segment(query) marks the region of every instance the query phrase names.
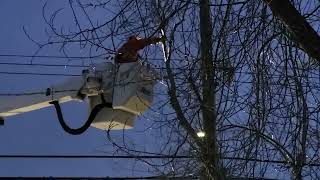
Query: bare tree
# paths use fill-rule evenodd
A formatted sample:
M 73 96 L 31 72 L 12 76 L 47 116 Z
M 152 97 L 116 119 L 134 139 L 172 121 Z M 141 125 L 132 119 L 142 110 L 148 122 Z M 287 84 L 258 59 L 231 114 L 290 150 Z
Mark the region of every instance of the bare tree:
M 93 1 L 69 0 L 67 12 L 71 12 L 72 21 L 67 32 L 56 20 L 62 11 L 58 10 L 50 13 L 44 5 L 44 18 L 48 26 L 48 41 L 42 44 L 38 43 L 40 51 L 45 46 L 58 46 L 62 53 L 68 57 L 68 48 L 80 48 L 91 56 L 100 55 L 108 56 L 114 54 L 116 49 L 129 35 L 136 34 L 147 37 L 163 34 L 167 38 L 162 47 L 150 47 L 143 52 L 142 59 L 149 62 L 162 73 L 164 86 L 157 88 L 155 102 L 150 111 L 140 118 L 152 120 L 151 127 L 162 132 L 161 141 L 158 154 L 189 155 L 192 159 L 166 159 L 157 162 L 143 161 L 154 168 L 155 173 L 172 176 L 193 174 L 205 179 L 230 179 L 234 177 L 265 177 L 282 178 L 290 176 L 294 179 L 319 178 L 318 165 L 320 144 L 319 133 L 319 90 L 320 74 L 319 68 L 314 66 L 305 53 L 295 45 L 297 43 L 312 57 L 318 59 L 316 42 L 313 37 L 317 35 L 314 29 L 308 38 L 300 36 L 301 31 L 288 34 L 287 28 L 298 27 L 294 23 L 283 27 L 282 20 L 300 24 L 307 21 L 301 15 L 296 22 L 287 14 L 279 20 L 272 16 L 276 11 L 276 4 L 281 2 L 269 1 L 202 0 L 198 2 L 187 0 L 117 1 L 91 0 Z M 133 145 L 124 131 L 120 143 L 114 139 L 112 132 L 108 131 L 109 141 L 121 152 L 132 154 L 147 153 Z M 303 9 L 309 18 L 318 16 L 320 11 L 307 3 L 316 4 L 311 0 L 304 2 L 293 1 L 294 5 Z M 87 23 L 81 24 L 80 18 L 85 18 Z M 198 132 L 204 132 L 204 137 L 198 136 Z M 97 16 L 106 12 L 108 16 Z M 316 27 L 319 20 L 315 19 L 314 23 Z M 295 43 L 290 40 L 292 35 L 295 39 Z M 284 8 L 294 8 L 286 4 Z M 268 9 L 268 4 L 272 11 Z

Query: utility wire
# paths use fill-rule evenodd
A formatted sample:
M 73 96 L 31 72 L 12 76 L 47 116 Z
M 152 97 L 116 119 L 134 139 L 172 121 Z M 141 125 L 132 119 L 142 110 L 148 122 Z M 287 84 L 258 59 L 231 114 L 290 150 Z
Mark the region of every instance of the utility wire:
M 46 94 L 46 92 L 30 92 L 12 93 L 8 93 L 2 92 L 1 94 L 0 92 L 0 96 L 20 96 L 37 95 Z M 140 83 L 152 81 L 156 80 L 158 79 L 151 79 L 151 80 L 133 81 L 131 81 L 123 83 L 115 84 L 114 87 L 119 86 L 123 86 L 129 84 Z M 234 82 L 245 84 L 251 84 L 255 82 L 251 81 L 236 81 Z M 64 92 L 70 92 L 79 91 L 77 90 L 63 90 L 61 91 L 54 91 L 55 93 Z M 285 86 L 285 84 L 279 83 L 271 83 L 268 85 L 277 86 Z M 309 85 L 307 86 L 301 86 L 303 87 L 320 88 L 320 84 L 319 86 L 315 85 Z M 286 84 L 286 86 L 293 86 L 295 85 Z M 275 93 L 277 94 L 275 95 L 279 95 L 279 94 Z M 0 73 L 1 75 L 1 71 Z
M 0 74 L 15 75 L 35 75 L 50 76 L 83 76 L 79 74 L 66 74 L 50 73 L 37 73 L 21 72 L 12 72 L 0 71 Z
M 74 74 L 56 73 L 40 73 L 22 72 L 16 72 L 0 71 L 0 74 L 15 75 L 30 75 L 49 76 L 83 76 L 80 74 Z M 302 75 L 301 76 L 297 75 L 296 76 L 292 75 L 285 75 L 287 76 L 281 75 L 267 75 L 266 78 L 274 78 L 291 77 L 289 78 L 297 77 L 302 78 L 315 79 L 320 80 L 320 78 L 318 77 L 309 77 Z M 239 71 L 234 73 L 238 74 L 251 75 L 256 74 L 252 72 L 243 72 Z M 155 67 L 151 69 L 158 69 L 162 71 L 159 73 L 164 73 L 166 72 L 162 72 L 167 68 Z M 183 68 L 172 68 L 171 69 L 187 70 L 191 70 L 193 69 Z M 70 66 L 68 65 L 44 65 L 44 64 L 41 66 Z M 86 66 L 74 65 L 71 67 L 89 67 L 91 66 Z M 318 74 L 315 75 L 319 76 Z M 250 83 L 252 83 L 251 80 Z M 245 81 L 244 83 L 246 83 Z M 271 83 L 273 83 L 272 81 Z
M 43 91 L 44 92 L 34 92 L 18 93 L 0 93 L 0 96 L 21 96 L 36 95 L 41 95 L 41 94 L 45 95 L 47 93 Z M 57 93 L 68 92 L 76 92 L 80 90 L 54 90 L 53 93 Z
M 194 159 L 197 158 L 193 156 L 181 155 L 131 155 L 123 156 L 125 155 L 0 155 L 1 160 L 2 159 L 21 159 L 19 158 L 26 159 Z M 220 159 L 229 160 L 247 161 L 256 162 L 266 163 L 281 164 L 290 164 L 290 162 L 286 161 L 277 160 L 261 159 L 248 158 L 236 157 L 223 157 Z M 308 162 L 303 165 L 307 166 L 316 167 L 320 167 L 320 163 L 314 163 Z
M 100 57 L 102 56 L 106 55 L 105 54 L 93 56 L 66 56 L 50 55 L 30 55 L 14 54 L 0 54 L 0 57 L 12 57 L 29 58 L 45 58 L 62 59 L 105 59 L 104 57 Z
M 89 65 L 77 65 L 59 64 L 53 64 L 35 63 L 31 63 L 33 64 L 27 63 L 18 63 L 4 62 L 0 62 L 0 65 L 20 66 L 32 66 L 51 67 L 59 67 L 70 68 L 68 67 L 77 68 L 87 68 L 92 67 Z M 319 78 L 319 74 L 315 74 L 313 75 L 318 76 L 318 77 L 308 77 L 305 75 L 295 75 L 297 76 L 290 75 L 286 75 L 286 77 L 301 77 L 306 78 L 319 79 Z M 169 69 L 186 70 L 200 70 L 200 68 L 195 68 L 177 67 L 172 67 Z M 239 74 L 252 75 L 257 74 L 256 72 L 240 71 L 236 71 L 233 73 Z M 283 76 L 285 76 L 280 74 L 278 75 L 274 75 L 266 74 L 266 77 L 278 78 Z M 167 69 L 164 67 L 152 67 L 152 69 L 158 69 L 163 71 Z M 34 75 L 42 75 L 40 74 L 34 73 Z M 16 72 L 9 72 L 11 74 Z M 6 73 L 8 72 L 3 72 Z M 222 67 L 221 69 L 223 69 Z M 25 73 L 24 71 L 23 73 Z
M 69 60 L 67 59 L 78 60 L 95 59 L 107 59 L 109 58 L 104 56 L 109 55 L 113 55 L 116 53 L 106 53 L 104 54 L 92 56 L 68 56 L 50 55 L 32 55 L 14 54 L 0 54 L 0 57 L 5 57 L 12 58 L 10 57 L 21 58 L 34 58 L 51 59 L 56 59 Z M 163 61 L 163 58 L 148 58 L 148 60 L 159 61 Z M 171 60 L 185 61 L 187 58 L 186 59 L 182 58 L 171 58 Z M 193 58 L 188 58 L 191 59 Z M 105 57 L 102 57 L 103 56 Z
M 42 94 L 44 95 L 48 92 L 43 91 L 40 91 L 36 92 L 29 92 L 13 93 L 0 93 L 0 96 L 20 96 L 37 95 L 42 95 Z M 158 79 L 151 79 L 149 80 L 133 81 L 131 81 L 123 83 L 114 84 L 113 87 L 120 86 L 122 86 L 130 84 L 139 83 L 150 82 Z M 70 89 L 72 90 L 57 90 L 53 91 L 53 93 L 70 92 L 75 92 L 80 90 Z
M 171 159 L 175 158 L 180 159 L 192 158 L 191 156 L 175 155 L 136 155 L 138 156 L 132 155 L 127 156 L 119 155 L 0 155 L 0 158 L 4 159 L 8 158 L 13 159 L 19 158 L 32 159 Z
M 57 179 L 58 180 L 74 179 L 87 180 L 125 180 L 131 179 L 129 180 L 136 180 L 155 179 L 163 179 L 174 180 L 199 179 L 199 177 L 195 176 L 167 176 L 163 175 L 165 176 L 149 176 L 131 177 L 108 177 L 110 176 L 102 177 L 69 177 L 71 176 L 65 177 L 52 177 L 54 176 L 46 177 L 6 177 L 0 177 L 0 178 L 8 180 L 7 179 L 11 180 L 14 179 L 22 180 L 25 179 L 36 180 L 34 179 L 39 179 L 43 180 L 44 179 L 53 180 Z
M 47 64 L 35 63 L 29 64 L 31 63 L 14 63 L 0 62 L 0 65 L 4 65 L 17 66 L 34 66 L 49 67 L 67 67 L 82 68 L 87 68 L 91 66 L 88 65 L 72 65 L 64 64 L 66 65 L 62 64 Z

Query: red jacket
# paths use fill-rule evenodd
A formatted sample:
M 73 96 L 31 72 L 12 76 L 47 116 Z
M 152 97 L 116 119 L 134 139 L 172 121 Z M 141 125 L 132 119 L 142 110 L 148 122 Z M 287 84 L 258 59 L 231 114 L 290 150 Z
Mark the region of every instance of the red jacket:
M 130 37 L 129 40 L 118 49 L 115 59 L 117 63 L 123 63 L 136 62 L 138 59 L 138 51 L 151 44 L 154 44 L 160 41 L 162 39 L 160 38 L 150 38 L 140 39 L 136 37 Z

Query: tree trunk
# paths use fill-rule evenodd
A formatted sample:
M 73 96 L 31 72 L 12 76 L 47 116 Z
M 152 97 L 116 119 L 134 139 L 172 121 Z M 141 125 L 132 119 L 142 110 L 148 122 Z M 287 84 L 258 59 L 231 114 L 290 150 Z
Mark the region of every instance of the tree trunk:
M 302 49 L 311 57 L 316 59 L 319 65 L 320 63 L 320 38 L 318 34 L 304 18 L 295 8 L 290 2 L 289 0 L 264 0 L 268 5 L 272 11 L 274 15 L 280 19 L 285 25 L 287 29 L 290 33 L 292 37 L 290 38 L 294 41 L 299 44 Z
M 222 180 L 224 179 L 221 173 L 219 165 L 219 159 L 217 143 L 216 127 L 217 125 L 217 118 L 215 106 L 215 81 L 214 77 L 215 71 L 213 63 L 212 42 L 212 29 L 210 8 L 208 0 L 200 0 L 200 23 L 201 53 L 202 87 L 202 91 L 203 101 L 201 105 L 202 114 L 204 131 L 205 131 L 204 143 L 204 147 L 202 150 L 202 158 L 204 162 L 203 179 L 207 179 Z

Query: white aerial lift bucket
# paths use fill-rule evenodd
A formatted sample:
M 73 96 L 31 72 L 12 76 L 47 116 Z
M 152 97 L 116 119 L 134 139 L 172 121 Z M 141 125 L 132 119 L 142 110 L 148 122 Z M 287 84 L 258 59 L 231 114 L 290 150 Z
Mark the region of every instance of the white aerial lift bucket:
M 43 93 L 27 94 L 12 98 L 0 99 L 0 123 L 2 123 L 4 117 L 11 116 L 35 110 L 54 105 L 56 109 L 58 118 L 60 123 L 65 130 L 71 134 L 81 134 L 87 127 L 92 126 L 103 130 L 116 129 L 127 129 L 133 127 L 136 115 L 140 115 L 150 107 L 153 99 L 153 87 L 156 82 L 156 73 L 147 66 L 139 62 L 127 63 L 118 64 L 106 63 L 96 64 L 91 68 L 83 71 L 83 76 L 69 78 L 64 82 L 50 87 Z M 82 100 L 88 96 L 89 106 L 89 116 L 87 121 L 81 128 L 75 129 L 70 128 L 64 121 L 61 109 L 59 103 L 75 100 Z
M 148 66 L 144 65 L 140 62 L 134 62 L 130 63 L 122 63 L 116 65 L 116 73 L 113 94 L 113 99 L 112 101 L 113 109 L 121 110 L 132 113 L 136 115 L 140 115 L 144 112 L 151 106 L 153 99 L 154 94 L 153 93 L 153 88 L 155 84 L 156 73 L 151 70 Z

